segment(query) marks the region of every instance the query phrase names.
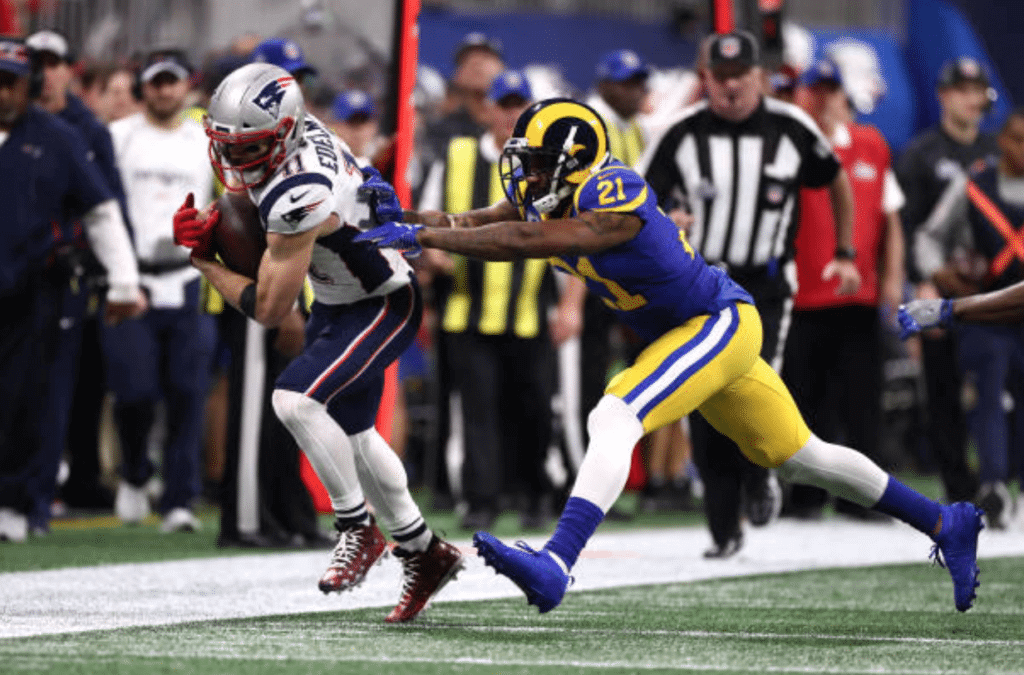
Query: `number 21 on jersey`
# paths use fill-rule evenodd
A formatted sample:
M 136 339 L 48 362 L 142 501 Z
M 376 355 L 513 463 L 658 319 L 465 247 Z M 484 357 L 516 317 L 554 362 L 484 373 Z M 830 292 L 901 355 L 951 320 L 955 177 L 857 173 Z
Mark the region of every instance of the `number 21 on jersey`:
M 622 311 L 629 311 L 637 309 L 647 304 L 646 298 L 638 294 L 631 294 L 614 280 L 604 278 L 598 274 L 590 260 L 586 256 L 582 256 L 577 259 L 576 268 L 572 267 L 562 259 L 553 257 L 548 260 L 555 266 L 561 268 L 578 277 L 595 282 L 603 286 L 614 298 L 601 297 L 605 304 L 614 309 Z

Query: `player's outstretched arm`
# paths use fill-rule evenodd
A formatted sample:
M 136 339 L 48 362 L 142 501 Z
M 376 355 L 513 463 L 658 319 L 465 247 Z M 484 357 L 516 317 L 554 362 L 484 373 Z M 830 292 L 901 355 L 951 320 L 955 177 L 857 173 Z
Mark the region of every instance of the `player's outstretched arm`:
M 606 212 L 586 212 L 577 217 L 536 222 L 508 221 L 486 225 L 467 230 L 457 229 L 424 228 L 416 234 L 420 245 L 488 260 L 503 261 L 564 255 L 586 255 L 616 246 L 634 237 L 644 224 L 639 217 L 628 213 Z
M 408 223 L 417 223 L 433 228 L 463 229 L 472 228 L 494 223 L 521 220 L 518 211 L 510 202 L 504 200 L 490 206 L 457 214 L 450 214 L 433 210 L 415 211 L 405 210 L 404 215 L 404 221 Z
M 962 297 L 953 301 L 953 315 L 956 320 L 966 322 L 991 323 L 1007 323 L 1024 320 L 1024 282 L 1020 282 L 1011 286 L 992 292 Z
M 948 326 L 955 321 L 973 323 L 1009 323 L 1024 320 L 1024 281 L 1008 287 L 988 293 L 970 295 L 955 299 L 929 299 L 915 300 L 899 307 L 897 318 L 902 330 L 901 337 L 905 338 L 924 329 Z

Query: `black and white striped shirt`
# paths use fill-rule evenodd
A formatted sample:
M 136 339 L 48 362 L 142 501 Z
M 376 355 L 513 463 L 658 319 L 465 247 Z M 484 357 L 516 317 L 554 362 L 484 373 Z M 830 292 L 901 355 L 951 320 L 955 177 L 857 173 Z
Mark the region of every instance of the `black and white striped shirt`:
M 645 156 L 638 167 L 658 195 L 659 205 L 666 211 L 680 207 L 695 218 L 689 234 L 690 242 L 709 263 L 725 265 L 738 281 L 765 276 L 766 288 L 747 290 L 788 294 L 792 292 L 779 270 L 791 258 L 798 217 L 799 188 L 826 186 L 834 180 L 841 164 L 813 120 L 797 106 L 766 97 L 753 114 L 742 122 L 734 123 L 717 116 L 703 100 L 684 111 L 682 118 L 669 128 L 654 149 Z

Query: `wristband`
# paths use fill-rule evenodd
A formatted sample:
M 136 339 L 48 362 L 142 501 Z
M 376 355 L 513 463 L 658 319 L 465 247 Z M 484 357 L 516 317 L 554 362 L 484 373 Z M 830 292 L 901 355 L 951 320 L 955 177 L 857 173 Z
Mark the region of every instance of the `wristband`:
M 838 260 L 854 260 L 856 256 L 856 250 L 852 247 L 844 247 L 840 246 L 835 249 L 834 258 Z
M 238 304 L 240 311 L 246 316 L 255 320 L 256 302 L 256 283 L 254 282 L 246 286 L 242 291 L 239 297 Z

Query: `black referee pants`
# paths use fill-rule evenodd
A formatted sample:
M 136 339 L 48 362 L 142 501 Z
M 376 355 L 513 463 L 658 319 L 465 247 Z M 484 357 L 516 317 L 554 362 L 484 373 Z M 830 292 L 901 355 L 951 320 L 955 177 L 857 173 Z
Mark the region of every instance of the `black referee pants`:
M 532 500 L 538 500 L 552 489 L 543 468 L 551 440 L 554 349 L 547 335 L 529 339 L 467 332 L 445 334 L 452 385 L 460 394 L 464 432 L 462 477 L 463 493 L 471 511 L 499 510 L 499 497 L 517 492 Z
M 257 327 L 251 331 L 247 318 L 227 308 L 220 318 L 221 337 L 230 350 L 228 428 L 224 471 L 220 488 L 220 538 L 225 544 L 252 535 L 262 535 L 273 543 L 286 543 L 297 534 L 308 541 L 318 538 L 317 514 L 300 473 L 299 449 L 294 439 L 275 414 L 271 401 L 275 380 L 291 360 L 273 347 L 277 331 Z M 245 437 L 256 437 L 255 448 L 242 446 Z M 262 378 L 260 374 L 259 362 L 263 364 Z
M 967 426 L 961 402 L 961 377 L 959 373 L 956 337 L 952 331 L 944 331 L 940 337 L 921 336 L 923 366 L 926 391 L 926 407 L 924 412 L 928 444 L 941 474 L 948 503 L 974 500 L 979 487 L 978 476 L 968 466 L 966 457 L 967 443 Z
M 753 488 L 767 481 L 767 469 L 756 465 L 745 458 L 735 443 L 712 427 L 700 414 L 695 412 L 690 417 L 693 457 L 704 485 L 703 506 L 713 540 L 721 548 L 740 534 L 740 512 L 745 485 Z M 762 300 L 754 297 L 760 313 L 764 333 L 761 356 L 771 365 L 780 347 L 784 328 L 783 321 L 786 311 L 786 299 Z
M 864 305 L 793 311 L 792 324 L 787 341 L 782 375 L 807 423 L 815 434 L 827 442 L 840 443 L 853 447 L 879 464 L 882 459 L 879 454 L 883 358 L 881 324 L 877 308 Z M 828 500 L 827 492 L 819 488 L 803 485 L 792 485 L 789 506 L 797 511 L 821 509 Z

